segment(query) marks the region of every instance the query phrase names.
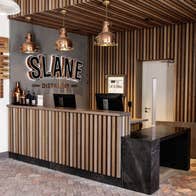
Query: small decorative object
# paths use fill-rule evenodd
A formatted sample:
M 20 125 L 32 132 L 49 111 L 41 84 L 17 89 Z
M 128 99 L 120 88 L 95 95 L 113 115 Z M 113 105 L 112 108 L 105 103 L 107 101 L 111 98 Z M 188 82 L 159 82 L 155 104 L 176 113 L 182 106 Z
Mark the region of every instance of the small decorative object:
M 129 113 L 131 111 L 132 103 L 132 101 L 128 101 L 128 103 Z
M 114 77 L 112 74 L 111 76 L 107 76 L 107 81 L 108 93 L 112 93 L 125 94 L 125 76 L 123 75 L 118 76 L 114 75 Z
M 38 47 L 32 40 L 32 35 L 31 33 L 27 33 L 26 37 L 25 36 L 26 41 L 25 39 L 25 43 L 22 44 L 21 50 L 22 52 L 27 54 L 31 54 L 35 53 L 39 51 Z
M 64 19 L 66 14 L 66 10 L 62 10 L 61 12 L 63 15 L 63 26 L 64 27 L 60 28 L 59 33 L 60 34 L 58 40 L 56 42 L 56 50 L 58 51 L 62 51 L 62 52 L 66 51 L 70 51 L 73 50 L 73 45 L 72 41 L 68 38 L 67 32 L 65 26 L 65 19 Z
M 115 37 L 113 33 L 112 32 L 111 33 L 109 28 L 110 24 L 108 20 L 108 7 L 110 3 L 110 1 L 108 0 L 104 0 L 103 3 L 106 7 L 106 15 L 105 19 L 106 18 L 104 22 L 103 21 L 103 25 L 102 32 L 98 34 L 98 35 L 95 39 L 95 45 L 98 46 L 108 47 L 113 46 L 117 46 L 117 44 L 115 42 Z
M 43 95 L 37 95 L 37 106 L 43 106 Z
M 20 13 L 20 8 L 19 6 L 15 1 L 11 0 L 0 0 L 0 15 L 14 15 Z

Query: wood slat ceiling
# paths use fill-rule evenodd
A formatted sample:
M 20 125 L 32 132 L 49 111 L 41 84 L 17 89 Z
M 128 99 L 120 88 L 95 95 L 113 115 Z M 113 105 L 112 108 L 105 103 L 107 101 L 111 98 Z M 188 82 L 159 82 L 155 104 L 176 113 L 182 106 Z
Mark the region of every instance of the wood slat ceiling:
M 101 29 L 103 21 L 105 17 L 105 9 L 102 4 L 102 0 L 67 0 L 67 2 L 62 0 L 17 0 L 17 1 L 21 8 L 21 14 L 11 17 L 11 19 L 27 22 L 25 16 L 32 16 L 31 23 L 57 29 L 62 26 L 63 15 L 59 12 L 67 6 L 68 11 L 65 20 L 67 29 L 71 32 L 75 32 L 81 34 L 97 34 Z M 157 26 L 167 25 L 176 23 L 195 22 L 196 20 L 196 0 L 111 0 L 111 3 L 109 7 L 109 19 L 112 24 L 111 31 L 119 31 L 130 30 L 135 28 L 139 29 Z

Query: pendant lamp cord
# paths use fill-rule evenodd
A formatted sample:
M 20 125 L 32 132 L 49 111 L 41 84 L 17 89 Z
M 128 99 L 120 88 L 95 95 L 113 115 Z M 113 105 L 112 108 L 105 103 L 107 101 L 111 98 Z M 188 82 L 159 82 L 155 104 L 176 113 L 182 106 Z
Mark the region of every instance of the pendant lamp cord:
M 65 19 L 67 11 L 67 2 L 66 0 L 66 5 L 64 9 L 62 10 L 63 18 L 63 26 L 65 29 Z
M 108 4 L 106 2 L 106 22 L 108 19 Z
M 67 9 L 63 10 L 62 15 L 63 13 L 63 29 L 65 26 L 65 18 L 66 14 L 66 10 Z

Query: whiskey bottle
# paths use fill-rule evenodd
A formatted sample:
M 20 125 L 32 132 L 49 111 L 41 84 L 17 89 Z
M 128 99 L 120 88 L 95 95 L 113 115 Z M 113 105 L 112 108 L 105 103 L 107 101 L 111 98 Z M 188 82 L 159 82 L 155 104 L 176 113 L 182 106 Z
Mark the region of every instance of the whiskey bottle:
M 26 105 L 26 98 L 25 91 L 22 91 L 22 95 L 20 97 L 20 105 Z
M 13 103 L 17 105 L 21 104 L 20 103 L 20 99 L 21 93 L 22 92 L 20 87 L 20 83 L 18 82 L 16 82 L 16 86 L 13 94 Z

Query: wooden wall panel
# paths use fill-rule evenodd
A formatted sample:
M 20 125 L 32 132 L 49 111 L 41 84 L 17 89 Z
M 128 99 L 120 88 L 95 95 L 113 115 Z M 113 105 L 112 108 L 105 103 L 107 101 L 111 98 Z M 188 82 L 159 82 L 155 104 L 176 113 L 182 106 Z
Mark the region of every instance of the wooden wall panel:
M 95 112 L 97 113 L 89 112 L 85 112 L 69 111 L 42 109 L 30 107 L 9 106 L 9 151 L 15 153 L 56 163 L 71 167 L 89 171 L 96 173 L 121 178 L 121 137 L 130 134 L 129 120 L 130 116 L 126 113 L 122 114 L 107 113 Z
M 89 72 L 90 78 L 90 103 L 92 108 L 94 109 L 96 105 L 95 98 L 95 93 L 105 93 L 106 91 L 104 87 L 106 82 L 105 75 L 112 74 L 125 74 L 127 79 L 126 85 L 127 89 L 125 101 L 125 107 L 128 112 L 127 100 L 133 100 L 132 117 L 141 117 L 141 73 L 141 61 L 162 60 L 174 60 L 176 69 L 175 74 L 176 83 L 175 86 L 175 118 L 177 121 L 196 122 L 196 101 L 195 97 L 196 93 L 196 62 L 195 58 L 196 54 L 196 23 L 187 23 L 183 24 L 168 25 L 159 27 L 147 28 L 140 30 L 134 30 L 116 33 L 116 39 L 118 43 L 118 47 L 114 48 L 103 48 L 94 46 L 93 42 L 95 37 L 93 35 L 89 40 L 89 58 L 90 68 Z
M 8 42 L 8 38 L 2 37 L 0 37 L 0 98 L 3 98 L 3 79 L 7 79 L 9 78 L 9 74 L 8 59 L 8 55 L 4 55 L 7 54 L 9 51 Z
M 8 54 L 1 53 L 1 50 L 0 52 L 0 79 L 8 79 L 9 77 L 9 58 Z
M 3 84 L 3 80 L 1 78 L 0 83 L 0 98 L 3 98 L 3 89 L 4 91 Z

